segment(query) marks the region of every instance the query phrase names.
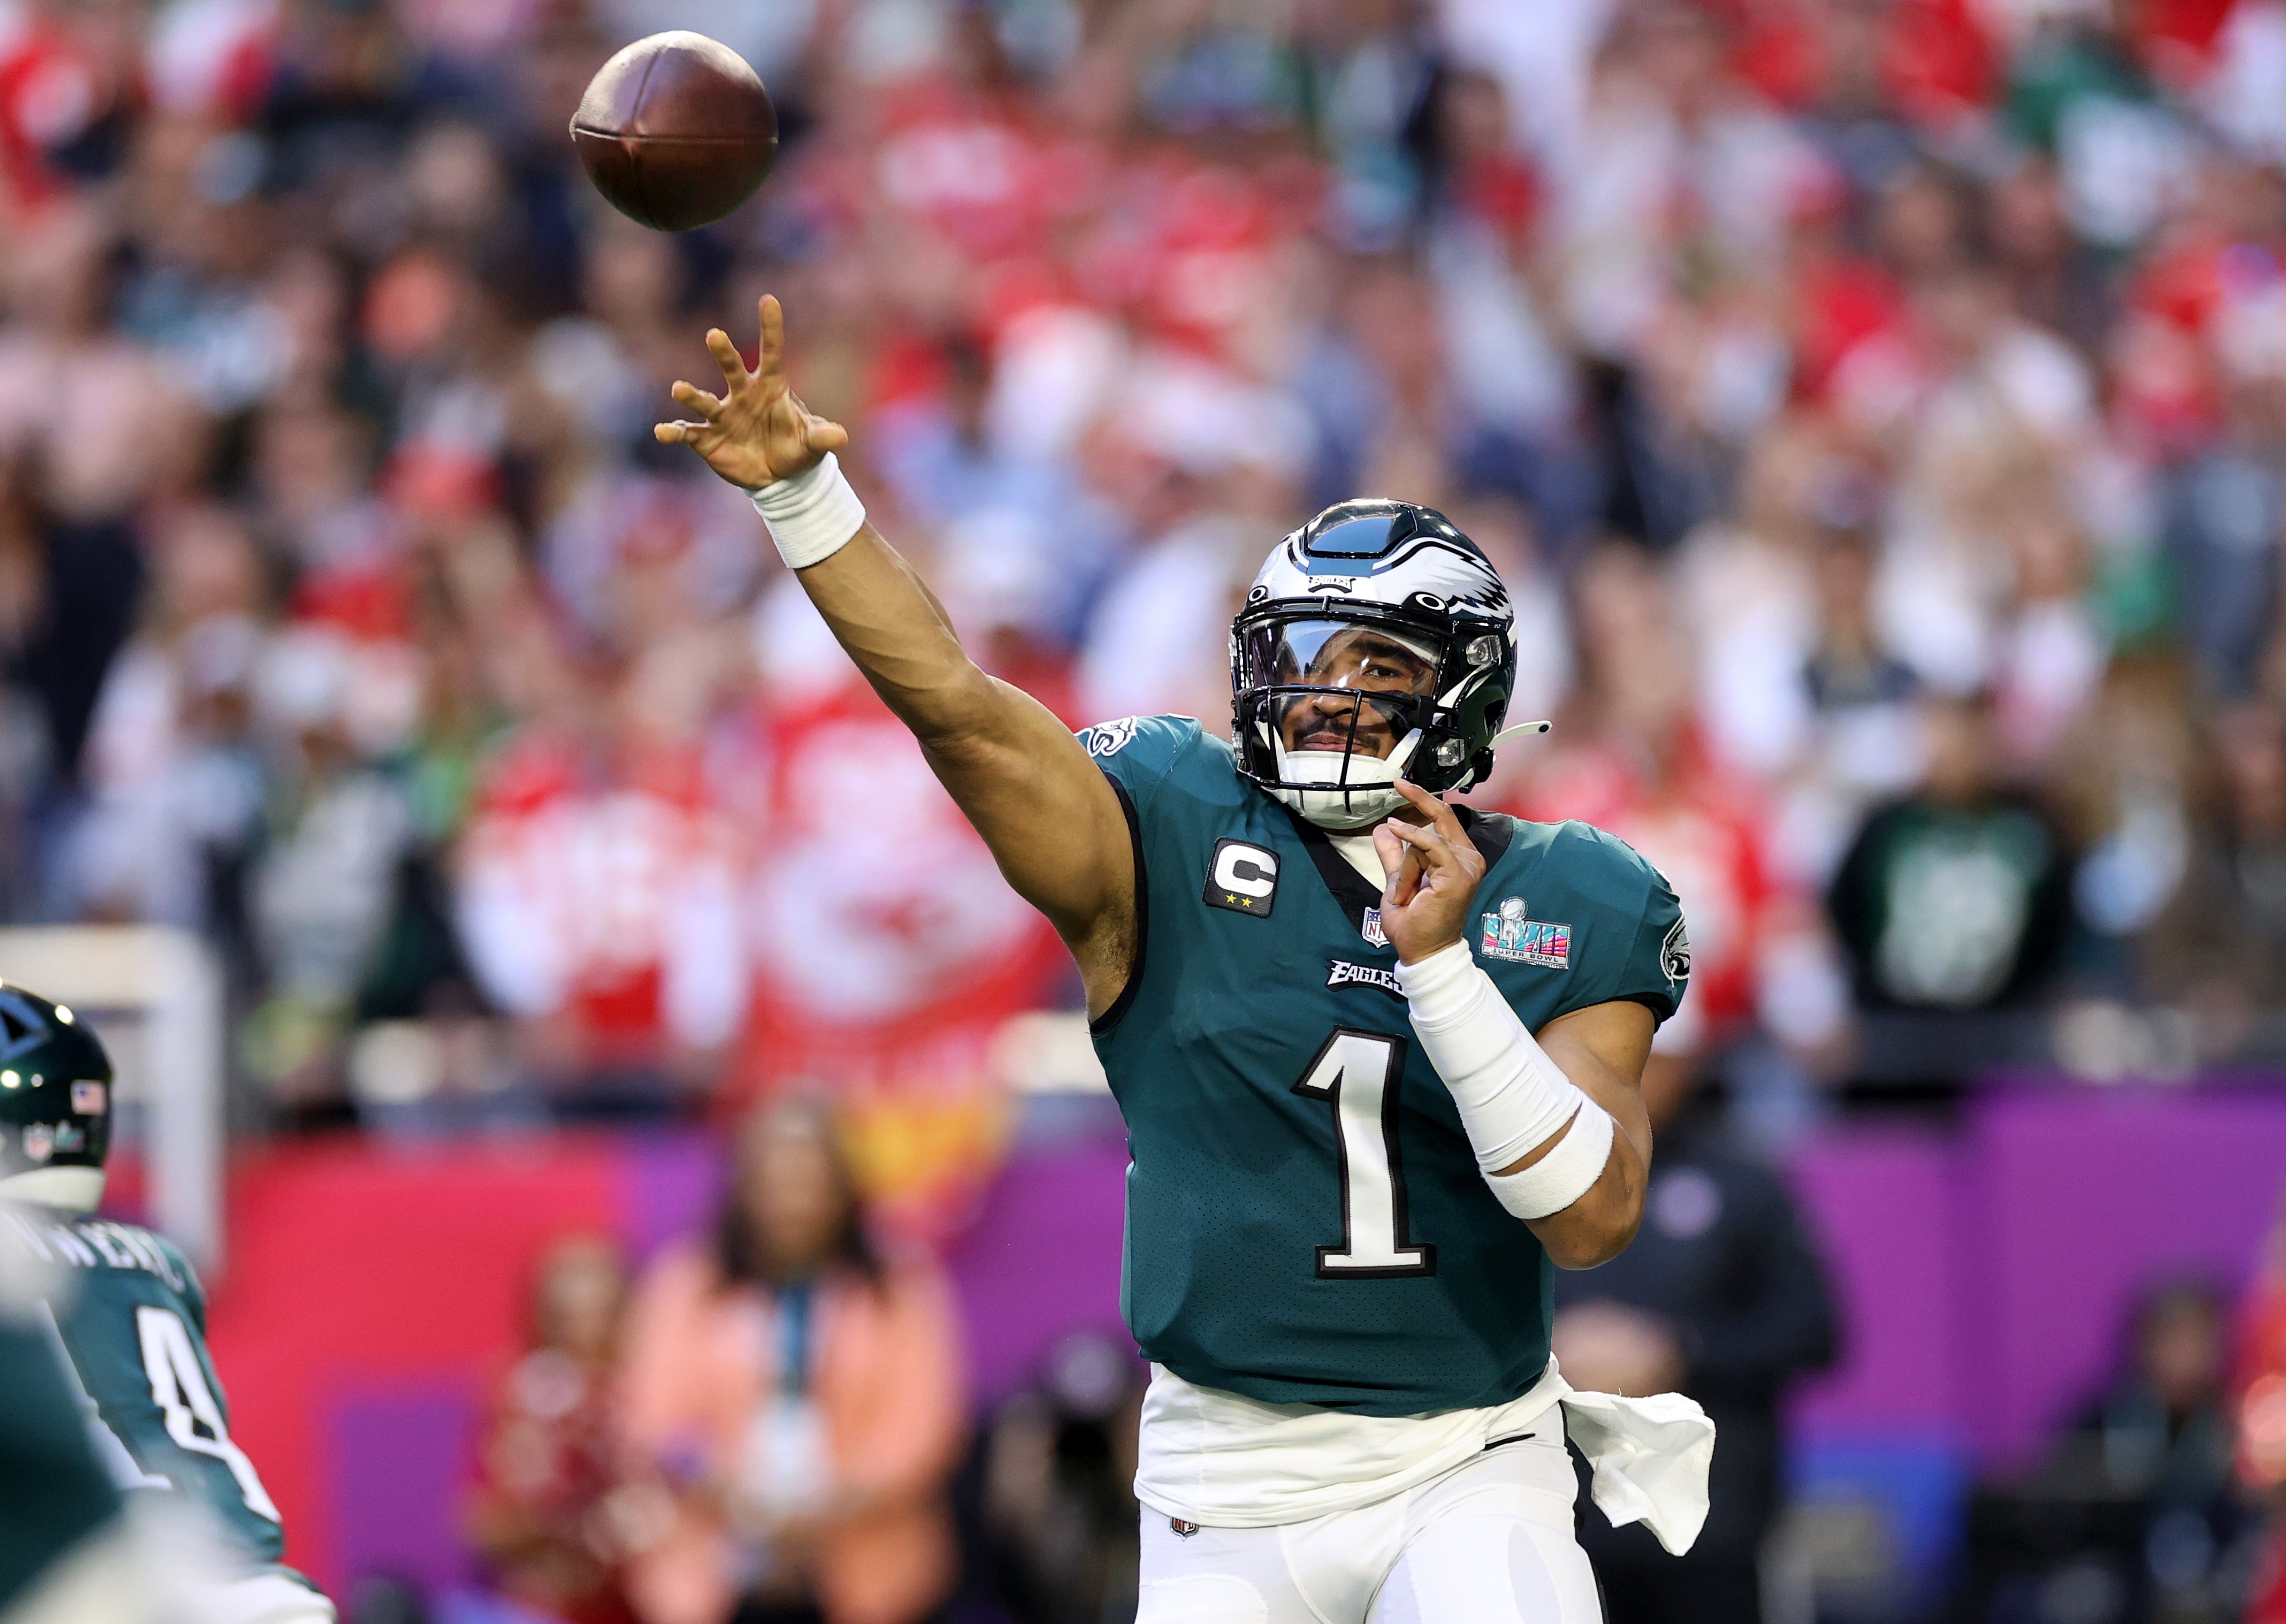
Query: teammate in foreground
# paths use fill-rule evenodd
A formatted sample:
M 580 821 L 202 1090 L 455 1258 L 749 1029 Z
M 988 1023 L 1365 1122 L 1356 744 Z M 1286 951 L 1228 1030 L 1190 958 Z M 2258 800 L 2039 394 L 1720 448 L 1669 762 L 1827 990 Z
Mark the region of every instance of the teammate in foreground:
M 1689 948 L 1673 893 L 1624 845 L 1581 824 L 1530 825 L 1444 804 L 1489 770 L 1517 657 L 1508 596 L 1478 548 L 1435 512 L 1399 502 L 1356 501 L 1327 510 L 1274 548 L 1234 627 L 1234 743 L 1186 718 L 1125 719 L 1072 737 L 1044 706 L 974 665 L 929 590 L 871 526 L 832 454 L 847 433 L 807 412 L 784 382 L 781 311 L 763 299 L 759 372 L 711 331 L 726 393 L 674 387 L 693 420 L 658 427 L 747 491 L 822 616 L 988 843 L 1010 883 L 1058 927 L 1084 975 L 1095 1042 L 1131 1136 L 1123 1310 L 1152 1368 L 1136 1485 L 1145 1512 L 1140 1624 L 1587 1624 L 1599 1617 L 1592 1574 L 1572 1535 L 1573 1487 L 1557 1402 L 1597 1470 L 1596 1497 L 1615 1521 L 1645 1520 L 1673 1549 L 1687 1546 L 1703 1517 L 1711 1428 L 1690 1401 L 1572 1394 L 1549 1358 L 1551 1267 L 1591 1267 L 1625 1247 L 1640 1221 L 1651 1146 L 1637 1085 L 1654 1029 L 1683 993 Z
M 164 1574 L 169 1592 L 193 1617 L 217 1624 L 333 1624 L 335 1608 L 304 1577 L 280 1564 L 284 1541 L 278 1511 L 247 1455 L 229 1437 L 226 1405 L 204 1344 L 205 1294 L 188 1262 L 173 1244 L 145 1229 L 91 1217 L 103 1191 L 111 1121 L 112 1068 L 99 1040 L 67 1009 L 13 986 L 0 985 L 0 1266 L 11 1282 L 36 1282 L 32 1317 L 53 1345 L 98 1457 L 126 1496 L 156 1495 L 160 1523 L 195 1521 L 225 1555 L 222 1571 L 209 1575 Z

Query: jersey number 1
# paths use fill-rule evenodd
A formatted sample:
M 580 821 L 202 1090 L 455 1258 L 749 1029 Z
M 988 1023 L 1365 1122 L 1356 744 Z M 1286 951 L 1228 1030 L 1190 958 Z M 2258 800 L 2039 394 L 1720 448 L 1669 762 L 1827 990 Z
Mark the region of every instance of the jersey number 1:
M 1293 1088 L 1296 1093 L 1332 1102 L 1341 1177 L 1343 1236 L 1340 1245 L 1316 1248 L 1316 1273 L 1320 1278 L 1382 1278 L 1434 1274 L 1435 1247 L 1408 1242 L 1406 1194 L 1398 1138 L 1398 1106 L 1404 1053 L 1403 1039 L 1338 1027 L 1328 1038 Z

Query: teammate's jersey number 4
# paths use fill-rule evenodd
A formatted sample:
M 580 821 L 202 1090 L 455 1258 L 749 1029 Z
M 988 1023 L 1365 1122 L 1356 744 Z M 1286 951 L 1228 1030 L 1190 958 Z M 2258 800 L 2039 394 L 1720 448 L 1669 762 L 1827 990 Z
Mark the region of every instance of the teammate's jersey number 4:
M 138 1305 L 136 1319 L 143 1360 L 154 1399 L 162 1413 L 169 1437 L 180 1448 L 219 1460 L 229 1469 L 248 1509 L 274 1523 L 281 1518 L 247 1455 L 229 1438 L 225 1422 L 185 1325 L 172 1310 Z
M 170 1439 L 181 1449 L 219 1460 L 229 1470 L 248 1509 L 273 1523 L 282 1519 L 248 1457 L 228 1436 L 227 1427 L 186 1326 L 172 1310 L 138 1305 L 136 1320 L 141 1362 Z M 73 1364 L 51 1313 L 46 1314 L 47 1326 L 89 1417 L 106 1462 L 120 1488 L 171 1488 L 170 1478 L 145 1470 L 112 1430 L 106 1425 Z
M 1399 1090 L 1404 1060 L 1405 1040 L 1387 1035 L 1336 1027 L 1310 1062 L 1292 1092 L 1331 1103 L 1339 1156 L 1343 1236 L 1341 1243 L 1316 1248 L 1316 1274 L 1329 1280 L 1433 1275 L 1436 1266 L 1434 1245 L 1413 1243 L 1407 1233 L 1407 1199 L 1398 1135 Z

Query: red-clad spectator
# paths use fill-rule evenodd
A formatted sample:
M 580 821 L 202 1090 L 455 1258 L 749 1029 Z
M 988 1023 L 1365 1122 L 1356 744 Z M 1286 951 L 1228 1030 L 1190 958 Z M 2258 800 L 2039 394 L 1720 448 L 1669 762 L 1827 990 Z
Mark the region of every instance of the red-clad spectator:
M 499 1596 L 524 1612 L 519 1624 L 634 1624 L 619 1573 L 627 1549 L 646 1533 L 646 1508 L 666 1512 L 658 1491 L 629 1482 L 620 1470 L 612 1382 L 628 1288 L 625 1266 L 614 1247 L 598 1238 L 572 1236 L 550 1246 L 536 1270 L 530 1306 L 530 1345 L 495 1387 L 477 1459 L 475 1480 L 461 1514 L 469 1541 L 483 1557 Z
M 1839 176 L 1817 176 L 1793 204 L 1789 242 L 1794 390 L 1805 399 L 1822 400 L 1835 367 L 1859 344 L 1895 328 L 1904 319 L 1904 303 L 1890 274 L 1876 261 L 1856 253 L 1849 245 L 1845 213 L 1849 199 Z
M 1983 26 L 1983 9 L 1974 0 L 1908 0 L 1885 6 L 1806 4 L 1802 0 L 1745 0 L 1732 9 L 1744 20 L 1732 51 L 1738 72 L 1765 95 L 1791 108 L 1842 117 L 1890 111 L 1940 132 L 1974 116 L 1993 91 L 1997 51 Z
M 621 694 L 616 737 L 585 737 L 565 726 L 534 726 L 507 741 L 487 766 L 459 859 L 459 925 L 471 965 L 485 994 L 520 1021 L 526 1067 L 573 1109 L 656 1111 L 713 1076 L 714 1057 L 736 1032 L 745 998 L 745 956 L 734 906 L 736 876 L 731 838 L 707 798 L 695 751 L 645 737 L 637 694 Z
M 11 7 L 0 16 L 0 223 L 17 216 L 28 228 L 44 208 L 71 192 L 70 163 L 58 161 L 73 148 L 127 115 L 141 99 L 139 46 L 133 15 L 105 8 L 37 3 Z
M 940 85 L 909 91 L 899 98 L 874 159 L 873 185 L 890 205 L 920 217 L 977 260 L 995 260 L 1036 249 L 1049 221 L 1087 190 L 1059 188 L 1054 150 L 1037 138 L 1018 109 Z

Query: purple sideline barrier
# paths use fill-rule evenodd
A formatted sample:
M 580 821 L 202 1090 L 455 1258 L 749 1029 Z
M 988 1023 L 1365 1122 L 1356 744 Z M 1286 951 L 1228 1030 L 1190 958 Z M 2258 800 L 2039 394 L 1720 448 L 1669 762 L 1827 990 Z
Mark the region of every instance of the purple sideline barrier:
M 1935 1443 L 1996 1468 L 2023 1462 L 2062 1417 L 2106 1384 L 2120 1355 L 2120 1331 L 2138 1294 L 2156 1280 L 2188 1273 L 2235 1288 L 2250 1275 L 2286 1179 L 2286 1096 L 2251 1091 L 2114 1090 L 2020 1084 L 1995 1090 L 1970 1106 L 1957 1130 L 1884 1125 L 1837 1127 L 1810 1141 L 1787 1170 L 1831 1270 L 1846 1333 L 1836 1368 L 1802 1386 L 1792 1413 L 1804 1441 Z M 1061 1334 L 1084 1325 L 1115 1328 L 1123 1149 L 1098 1140 L 1013 1161 L 951 1261 L 970 1322 L 973 1390 L 988 1400 L 1021 1382 Z
M 1827 1264 L 1844 1343 L 1835 1368 L 1803 1385 L 1791 1415 L 1799 1437 L 1861 1439 L 1885 1435 L 1959 1443 L 1961 1409 L 1953 1352 L 1960 1291 L 1951 1187 L 1956 1147 L 1951 1139 L 1927 1129 L 1835 1129 L 1807 1147 L 1787 1171 L 1816 1243 Z
M 2139 1295 L 2157 1281 L 2189 1274 L 2234 1290 L 2251 1274 L 2286 1172 L 2286 1100 L 2257 1092 L 2093 1091 L 2083 1085 L 2018 1079 L 1974 1101 L 1957 1131 L 1838 1128 L 1811 1143 L 1788 1171 L 1830 1268 L 1846 1341 L 1839 1364 L 1795 1395 L 1789 1458 L 1793 1491 L 1805 1500 L 1866 1502 L 1888 1523 L 1904 1578 L 1925 1600 L 1940 1581 L 1960 1533 L 1957 1506 L 1974 1470 L 2020 1468 L 2036 1459 L 2059 1423 L 2110 1382 L 2124 1353 L 2122 1330 Z
M 1127 1153 L 1123 1140 L 1090 1139 L 1013 1161 L 949 1260 L 966 1322 L 970 1391 L 981 1405 L 994 1403 L 1030 1379 L 1060 1339 L 1077 1329 L 1102 1329 L 1124 1341 L 1118 1297 Z
M 2189 1274 L 2235 1292 L 2250 1279 L 2286 1181 L 2286 1093 L 2251 1089 L 2098 1091 L 2061 1084 L 1998 1088 L 1982 1098 L 1973 1116 L 1961 1173 L 1956 1254 L 1961 1261 L 1965 1315 L 1954 1344 L 1964 1419 L 1981 1458 L 1994 1464 L 2022 1464 L 2069 1412 L 2107 1384 L 2123 1355 L 2124 1323 L 2139 1294 L 2160 1280 Z

